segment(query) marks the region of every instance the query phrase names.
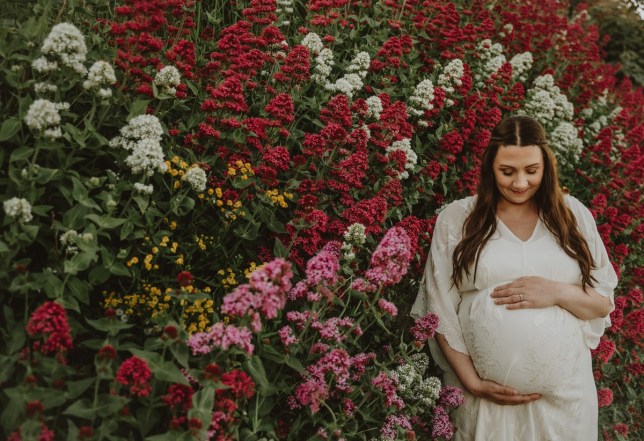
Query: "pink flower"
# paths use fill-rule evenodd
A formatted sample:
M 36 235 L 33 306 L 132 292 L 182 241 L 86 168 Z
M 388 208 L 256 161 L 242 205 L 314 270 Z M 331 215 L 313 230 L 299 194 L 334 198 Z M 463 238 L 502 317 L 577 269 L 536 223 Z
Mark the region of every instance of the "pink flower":
M 443 386 L 439 393 L 439 398 L 438 403 L 446 407 L 455 407 L 459 406 L 464 403 L 464 398 L 462 390 L 456 387 L 450 386 Z
M 121 364 L 115 376 L 115 381 L 123 385 L 130 387 L 130 394 L 134 396 L 148 396 L 151 391 L 151 387 L 149 383 L 152 373 L 146 361 L 135 356 L 132 356 Z
M 39 306 L 32 314 L 26 327 L 27 333 L 32 337 L 42 337 L 43 341 L 34 344 L 35 348 L 39 349 L 41 353 L 47 355 L 66 351 L 72 349 L 73 345 L 66 313 L 65 309 L 57 303 L 49 301 Z
M 384 397 L 386 406 L 388 407 L 393 406 L 400 410 L 405 407 L 403 400 L 399 398 L 396 392 L 397 388 L 396 381 L 385 373 L 383 370 L 377 376 L 372 379 L 372 385 L 382 392 Z
M 410 263 L 413 256 L 411 240 L 405 230 L 399 227 L 394 227 L 389 229 L 372 255 L 370 268 L 365 274 L 366 279 L 375 284 L 387 286 L 398 283 L 407 272 Z
M 438 317 L 432 313 L 428 313 L 428 314 L 416 320 L 414 326 L 410 330 L 416 341 L 423 342 L 433 337 L 439 321 Z
M 402 415 L 389 414 L 387 417 L 381 429 L 381 433 L 384 439 L 389 439 L 391 440 L 398 439 L 397 435 L 398 427 L 408 430 L 412 430 L 412 425 L 408 418 Z
M 379 308 L 385 313 L 393 317 L 397 316 L 398 312 L 397 307 L 392 303 L 384 299 L 379 299 L 378 304 Z
M 285 346 L 289 346 L 298 342 L 298 338 L 293 335 L 293 331 L 291 327 L 287 325 L 287 326 L 282 327 L 278 332 L 283 345 Z
M 322 250 L 315 256 L 308 261 L 306 268 L 307 282 L 309 286 L 314 286 L 320 283 L 324 283 L 328 285 L 333 285 L 337 283 L 337 273 L 339 270 L 339 260 L 337 255 L 328 251 Z
M 250 355 L 254 350 L 254 346 L 251 342 L 252 338 L 252 333 L 247 327 L 237 327 L 233 325 L 228 325 L 218 322 L 212 328 L 210 332 L 206 333 L 202 332 L 193 334 L 189 338 L 187 343 L 194 355 L 204 355 L 210 353 L 214 347 L 218 347 L 225 351 L 232 346 L 236 346 Z
M 432 438 L 436 438 L 443 437 L 441 438 L 451 439 L 454 434 L 454 428 L 445 409 L 441 406 L 436 406 L 434 410 L 434 415 L 432 431 Z
M 312 377 L 305 382 L 297 386 L 295 393 L 295 396 L 298 402 L 302 405 L 310 407 L 312 413 L 316 413 L 319 409 L 319 403 L 327 399 L 329 395 L 329 391 L 325 382 L 317 378 Z

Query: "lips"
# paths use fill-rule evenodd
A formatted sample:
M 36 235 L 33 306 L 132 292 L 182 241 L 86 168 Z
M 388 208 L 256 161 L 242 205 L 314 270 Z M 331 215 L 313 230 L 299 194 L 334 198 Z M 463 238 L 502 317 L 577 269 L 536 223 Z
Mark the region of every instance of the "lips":
M 521 191 L 510 190 L 514 195 L 519 196 L 525 195 L 528 191 L 528 189 Z

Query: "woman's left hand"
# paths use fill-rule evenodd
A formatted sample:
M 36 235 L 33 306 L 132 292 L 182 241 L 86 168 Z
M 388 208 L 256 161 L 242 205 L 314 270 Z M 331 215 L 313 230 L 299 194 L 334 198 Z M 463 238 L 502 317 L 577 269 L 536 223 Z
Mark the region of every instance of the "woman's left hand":
M 498 286 L 493 291 L 491 295 L 496 305 L 506 305 L 506 309 L 543 308 L 557 304 L 555 297 L 557 282 L 552 281 L 538 276 L 528 276 L 519 278 L 510 283 Z

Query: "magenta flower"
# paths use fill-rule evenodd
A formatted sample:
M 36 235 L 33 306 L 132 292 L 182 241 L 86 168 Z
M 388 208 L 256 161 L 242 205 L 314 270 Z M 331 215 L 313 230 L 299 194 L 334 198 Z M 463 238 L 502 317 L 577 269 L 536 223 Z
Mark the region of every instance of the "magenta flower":
M 254 345 L 251 343 L 252 339 L 252 333 L 247 327 L 237 327 L 233 325 L 228 325 L 218 322 L 212 328 L 210 332 L 206 333 L 201 332 L 193 334 L 189 339 L 187 343 L 194 355 L 204 355 L 210 353 L 216 346 L 224 350 L 228 350 L 231 346 L 235 346 L 243 350 L 250 355 L 254 352 Z
M 451 439 L 454 434 L 454 428 L 445 409 L 441 406 L 437 406 L 434 410 L 434 415 L 432 431 L 432 439 L 441 438 Z
M 420 318 L 415 321 L 415 325 L 409 330 L 418 342 L 424 342 L 433 337 L 439 322 L 439 317 L 432 313 L 428 313 L 428 314 Z
M 393 317 L 397 316 L 398 312 L 397 307 L 392 303 L 384 299 L 379 299 L 378 304 L 379 308 L 385 313 Z

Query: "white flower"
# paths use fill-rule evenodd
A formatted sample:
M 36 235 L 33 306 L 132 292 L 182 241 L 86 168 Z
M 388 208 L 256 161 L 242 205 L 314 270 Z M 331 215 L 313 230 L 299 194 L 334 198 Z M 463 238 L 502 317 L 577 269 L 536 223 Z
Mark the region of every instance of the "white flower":
M 103 99 L 106 99 L 112 96 L 112 90 L 110 89 L 104 88 L 100 88 L 97 93 L 98 96 Z
M 34 85 L 34 91 L 38 94 L 42 94 L 53 93 L 57 91 L 58 87 L 54 84 L 46 82 L 36 82 Z
M 353 73 L 357 73 L 363 79 L 367 74 L 368 69 L 370 65 L 371 61 L 369 54 L 366 52 L 360 52 L 354 57 L 346 71 Z
M 372 96 L 367 98 L 366 102 L 367 106 L 366 116 L 378 120 L 380 119 L 380 114 L 383 110 L 382 102 L 380 98 L 376 96 Z
M 325 86 L 326 89 L 333 92 L 339 92 L 347 96 L 348 98 L 352 98 L 354 89 L 352 84 L 348 80 L 344 78 L 340 78 L 334 83 L 327 83 Z
M 140 183 L 136 182 L 138 183 L 134 183 L 133 187 L 135 192 L 138 193 L 147 195 L 151 195 L 153 192 L 153 187 L 151 184 L 147 185 Z
M 313 32 L 309 32 L 304 38 L 301 43 L 303 46 L 307 48 L 312 55 L 320 54 L 324 47 L 321 39 L 318 34 Z
M 28 127 L 34 131 L 43 132 L 44 136 L 48 138 L 53 139 L 60 137 L 62 134 L 59 124 L 61 123 L 61 117 L 58 110 L 70 108 L 68 103 L 54 103 L 45 99 L 36 99 L 31 105 L 28 110 L 24 120 Z
M 462 78 L 464 74 L 464 66 L 462 60 L 458 59 L 453 59 L 444 69 L 442 73 L 439 76 L 437 83 L 439 85 L 447 90 L 449 87 L 453 87 L 453 85 L 460 86 L 462 85 Z
M 333 52 L 327 48 L 322 48 L 315 60 L 316 65 L 313 69 L 314 73 L 313 72 L 312 78 L 315 82 L 321 85 L 325 85 L 327 82 L 327 78 L 331 71 L 334 64 L 333 56 Z
M 176 91 L 176 86 L 180 85 L 181 77 L 179 70 L 174 66 L 164 66 L 156 75 L 154 81 L 155 85 L 162 87 L 167 94 L 171 95 L 175 95 Z
M 410 139 L 407 138 L 400 141 L 393 142 L 386 150 L 387 153 L 391 153 L 397 151 L 401 151 L 405 153 L 406 161 L 403 172 L 398 172 L 397 178 L 400 180 L 405 179 L 409 177 L 408 171 L 413 171 L 413 170 L 417 163 L 418 158 L 416 153 L 411 149 Z
M 128 125 L 120 129 L 120 135 L 110 140 L 110 146 L 122 148 L 132 153 L 125 160 L 125 164 L 131 169 L 132 173 L 144 173 L 151 177 L 156 171 L 161 172 L 165 172 L 167 167 L 164 161 L 163 152 L 160 144 L 163 130 L 157 117 L 152 115 L 140 115 L 130 120 Z
M 207 182 L 207 177 L 205 171 L 199 167 L 196 166 L 191 168 L 182 176 L 181 180 L 188 182 L 195 191 L 200 192 L 205 191 Z
M 344 240 L 348 243 L 354 245 L 363 245 L 366 240 L 366 229 L 364 225 L 360 223 L 354 223 L 348 227 L 344 233 Z
M 125 159 L 125 163 L 131 170 L 133 174 L 143 173 L 150 177 L 156 172 L 164 172 L 168 169 L 164 161 L 163 151 L 158 139 L 145 138 L 138 141 L 135 145 L 130 155 Z
M 17 219 L 20 224 L 25 223 L 31 221 L 33 218 L 31 205 L 26 199 L 14 197 L 10 199 L 3 202 L 3 207 L 6 215 L 12 218 Z
M 487 61 L 484 67 L 485 73 L 489 76 L 497 72 L 502 66 L 506 61 L 505 55 L 501 54 L 492 58 Z
M 561 121 L 571 121 L 574 114 L 573 104 L 569 102 L 566 96 L 561 93 L 560 88 L 555 85 L 554 80 L 550 73 L 536 78 L 531 89 L 528 90 L 526 103 L 521 112 L 532 116 L 548 128 L 554 127 Z
M 41 50 L 44 54 L 54 58 L 58 58 L 63 65 L 70 67 L 80 74 L 83 74 L 87 71 L 83 64 L 86 58 L 87 50 L 84 37 L 77 27 L 69 23 L 59 23 L 53 27 L 49 34 L 43 43 Z
M 58 63 L 54 61 L 50 61 L 43 57 L 39 57 L 32 62 L 32 67 L 36 72 L 43 73 L 54 71 L 59 69 Z
M 409 99 L 409 107 L 408 111 L 412 114 L 418 116 L 422 116 L 426 110 L 432 110 L 434 105 L 430 103 L 434 100 L 434 89 L 432 81 L 428 79 L 422 81 L 417 85 L 413 94 Z
M 91 233 L 84 233 L 79 236 L 80 240 L 87 243 L 92 241 L 94 238 L 93 234 Z
M 22 71 L 23 67 L 22 65 L 18 64 L 13 64 L 10 69 L 11 69 L 12 72 L 16 72 L 17 73 Z
M 527 80 L 527 74 L 531 68 L 533 63 L 533 55 L 529 52 L 524 52 L 524 53 L 515 55 L 510 61 L 512 68 L 512 79 L 516 81 L 517 80 L 523 82 Z
M 83 86 L 87 90 L 100 88 L 104 85 L 113 85 L 116 81 L 116 76 L 113 67 L 108 63 L 104 61 L 96 61 L 90 68 L 88 72 L 87 79 L 84 81 Z M 110 95 L 111 97 L 111 90 Z
M 489 39 L 485 39 L 479 43 L 477 48 L 482 66 L 482 73 L 477 73 L 475 77 L 479 82 L 497 72 L 502 65 L 507 61 L 503 53 L 503 46 L 498 43 L 494 43 Z
M 577 130 L 570 122 L 562 122 L 550 133 L 549 137 L 550 141 L 550 145 L 556 153 L 560 153 L 564 156 L 571 156 L 577 161 L 583 148 L 583 143 L 581 139 L 579 139 Z M 558 154 L 558 159 L 562 159 L 561 158 Z
M 59 236 L 59 240 L 61 245 L 66 248 L 66 253 L 72 255 L 78 253 L 78 247 L 76 246 L 79 236 L 76 230 L 68 230 L 67 232 L 63 233 Z

